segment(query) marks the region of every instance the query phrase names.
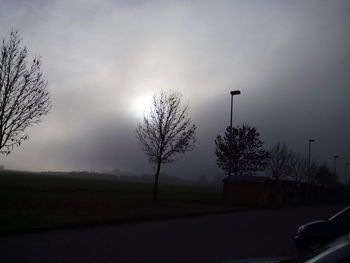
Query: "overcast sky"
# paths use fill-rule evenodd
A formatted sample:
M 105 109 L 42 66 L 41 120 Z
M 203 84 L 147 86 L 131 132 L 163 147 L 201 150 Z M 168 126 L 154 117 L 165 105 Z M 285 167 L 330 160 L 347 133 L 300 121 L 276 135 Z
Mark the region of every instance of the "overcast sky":
M 6 39 L 11 28 L 19 29 L 23 44 L 28 47 L 30 56 L 41 55 L 43 63 L 42 69 L 48 81 L 53 105 L 52 111 L 44 117 L 42 123 L 30 129 L 30 138 L 1 161 L 7 168 L 29 170 L 107 170 L 115 168 L 136 173 L 148 173 L 153 171 L 139 147 L 133 131 L 142 112 L 146 109 L 152 95 L 163 89 L 171 89 L 181 92 L 185 101 L 190 104 L 192 120 L 198 125 L 198 138 L 195 150 L 189 153 L 176 163 L 168 165 L 165 170 L 168 174 L 191 178 L 203 175 L 210 176 L 222 173 L 216 166 L 214 151 L 214 140 L 217 134 L 223 132 L 229 123 L 230 98 L 229 91 L 239 89 L 243 93 L 234 100 L 234 124 L 246 123 L 257 127 L 267 148 L 278 142 L 284 142 L 295 151 L 307 156 L 309 137 L 316 140 L 312 147 L 312 157 L 321 163 L 326 161 L 333 170 L 333 154 L 339 155 L 338 164 L 339 174 L 344 175 L 344 162 L 350 162 L 350 1 L 194 1 L 111 1 L 76 1 L 68 0 L 58 1 L 0 0 L 0 37 Z

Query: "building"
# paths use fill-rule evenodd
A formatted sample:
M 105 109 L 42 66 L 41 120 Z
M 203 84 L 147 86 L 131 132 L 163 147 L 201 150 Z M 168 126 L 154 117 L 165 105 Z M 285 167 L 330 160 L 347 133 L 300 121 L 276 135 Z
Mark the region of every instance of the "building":
M 268 205 L 271 197 L 271 187 L 270 178 L 263 176 L 231 176 L 226 177 L 223 181 L 224 184 L 223 189 L 223 193 L 225 202 L 231 205 L 241 205 L 256 206 L 254 205 L 263 206 Z
M 224 200 L 228 205 L 249 206 L 272 206 L 289 205 L 307 203 L 316 203 L 321 201 L 326 198 L 326 199 L 330 198 L 326 196 L 333 194 L 330 190 L 318 185 L 313 185 L 303 182 L 296 182 L 292 180 L 281 180 L 277 181 L 265 176 L 228 176 L 223 181 L 223 194 Z

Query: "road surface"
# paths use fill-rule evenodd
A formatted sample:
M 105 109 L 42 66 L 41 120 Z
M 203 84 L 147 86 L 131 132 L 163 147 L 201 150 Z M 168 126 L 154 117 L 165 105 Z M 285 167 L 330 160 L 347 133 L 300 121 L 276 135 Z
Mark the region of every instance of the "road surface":
M 82 262 L 158 262 L 223 262 L 238 258 L 257 257 L 291 256 L 296 254 L 292 238 L 299 225 L 312 220 L 327 218 L 347 205 L 342 204 L 323 207 L 309 207 L 276 209 L 203 216 L 160 221 L 154 221 L 66 230 L 41 232 L 20 235 L 4 236 L 0 237 L 0 263 L 15 262 L 48 262 L 73 263 Z

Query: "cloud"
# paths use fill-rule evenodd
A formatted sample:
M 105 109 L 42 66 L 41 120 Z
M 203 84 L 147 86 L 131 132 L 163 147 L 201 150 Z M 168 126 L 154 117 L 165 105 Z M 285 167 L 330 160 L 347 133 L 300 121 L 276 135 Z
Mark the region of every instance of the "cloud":
M 19 28 L 23 41 L 32 55 L 39 54 L 43 57 L 43 70 L 49 81 L 54 110 L 39 125 L 31 129 L 31 139 L 5 159 L 4 164 L 14 168 L 39 170 L 108 169 L 116 167 L 142 172 L 150 167 L 138 146 L 133 131 L 137 121 L 133 106 L 137 98 L 155 93 L 161 89 L 172 89 L 182 92 L 186 102 L 190 102 L 192 118 L 199 125 L 197 148 L 185 158 L 167 168 L 172 173 L 196 176 L 205 172 L 212 174 L 220 172 L 215 166 L 214 145 L 215 135 L 223 131 L 229 120 L 229 90 L 240 89 L 243 93 L 235 99 L 234 122 L 238 124 L 245 122 L 258 127 L 267 146 L 282 141 L 304 154 L 309 136 L 317 138 L 314 155 L 321 161 L 328 161 L 334 153 L 350 158 L 347 135 L 350 128 L 349 120 L 343 115 L 350 110 L 347 100 L 350 96 L 349 17 L 349 4 L 342 1 L 283 1 L 249 1 L 222 1 L 218 2 L 206 1 L 67 1 L 4 1 L 0 10 L 1 36 L 5 37 L 11 28 Z

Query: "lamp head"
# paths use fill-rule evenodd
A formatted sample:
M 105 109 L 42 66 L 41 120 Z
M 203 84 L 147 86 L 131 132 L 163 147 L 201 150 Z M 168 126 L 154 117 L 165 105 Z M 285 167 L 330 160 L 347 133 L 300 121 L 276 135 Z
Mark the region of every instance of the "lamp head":
M 234 90 L 236 91 L 232 91 L 229 93 L 233 96 L 234 95 L 239 95 L 242 93 L 238 90 Z

